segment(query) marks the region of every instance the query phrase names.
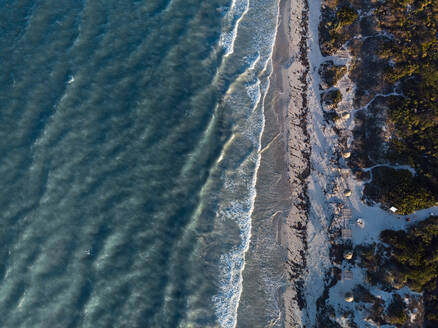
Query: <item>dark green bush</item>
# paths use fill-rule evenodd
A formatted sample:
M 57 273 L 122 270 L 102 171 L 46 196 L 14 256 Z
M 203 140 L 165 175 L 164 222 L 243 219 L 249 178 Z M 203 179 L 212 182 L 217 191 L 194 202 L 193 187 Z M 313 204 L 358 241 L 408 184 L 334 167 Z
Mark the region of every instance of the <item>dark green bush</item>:
M 434 195 L 418 178 L 413 176 L 408 170 L 398 170 L 386 167 L 380 167 L 373 169 L 373 176 L 372 185 L 367 185 L 365 189 L 365 194 L 370 198 L 377 202 L 380 202 L 387 207 L 394 206 L 398 209 L 398 213 L 403 214 L 408 214 L 420 209 L 431 207 L 435 204 L 436 200 Z
M 377 267 L 371 266 L 367 266 L 368 274 L 375 274 L 375 270 L 385 270 L 391 276 L 401 277 L 401 284 L 406 285 L 413 290 L 418 292 L 423 293 L 425 310 L 426 327 L 438 327 L 438 262 L 438 216 L 430 216 L 429 218 L 413 226 L 407 231 L 400 231 L 386 230 L 381 233 L 380 239 L 389 246 L 391 256 L 385 260 L 386 262 Z M 394 325 L 401 325 L 407 321 L 404 309 L 405 305 L 399 297 L 395 296 L 392 302 L 388 307 L 386 317 L 389 322 Z M 366 250 L 374 248 L 363 248 Z M 366 256 L 368 252 L 363 253 Z
M 389 323 L 393 325 L 402 325 L 407 323 L 408 321 L 408 317 L 405 311 L 405 305 L 403 301 L 399 295 L 395 294 L 393 297 L 392 301 L 388 307 L 387 310 L 386 318 Z
M 321 78 L 322 82 L 328 87 L 332 87 L 333 86 L 344 76 L 347 71 L 347 69 L 345 65 L 336 65 L 332 62 L 334 61 L 329 61 L 322 64 L 319 71 Z
M 438 1 L 428 0 L 421 1 L 417 0 L 388 0 L 381 3 L 376 11 L 380 26 L 392 34 L 395 38 L 384 42 L 379 52 L 381 58 L 391 59 L 394 64 L 384 74 L 385 79 L 392 83 L 398 82 L 403 92 L 403 97 L 397 97 L 390 105 L 389 118 L 392 124 L 393 137 L 390 142 L 390 159 L 396 162 L 408 164 L 414 168 L 426 189 L 438 199 L 438 39 Z M 410 5 L 410 11 L 406 10 L 406 5 Z M 412 205 L 416 208 L 422 204 Z M 411 199 L 411 204 L 416 199 Z
M 380 236 L 381 240 L 392 246 L 392 258 L 397 264 L 404 277 L 404 283 L 414 290 L 420 292 L 428 288 L 429 284 L 434 281 L 438 282 L 438 216 L 432 216 L 426 220 L 411 228 L 408 232 L 387 230 L 383 231 Z
M 348 7 L 341 7 L 336 13 L 336 19 L 337 17 L 336 24 L 336 29 L 339 29 L 343 27 L 351 24 L 358 18 L 358 14 L 356 10 L 352 8 Z
M 339 89 L 334 89 L 336 90 L 332 90 L 325 93 L 324 98 L 324 102 L 328 105 L 333 106 L 331 107 L 336 107 L 341 100 L 342 102 L 342 95 Z

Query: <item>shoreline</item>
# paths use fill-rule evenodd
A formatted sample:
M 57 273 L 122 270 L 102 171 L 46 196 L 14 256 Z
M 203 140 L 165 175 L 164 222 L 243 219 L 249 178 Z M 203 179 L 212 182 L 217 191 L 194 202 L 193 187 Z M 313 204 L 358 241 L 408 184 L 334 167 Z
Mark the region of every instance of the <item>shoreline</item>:
M 245 317 L 259 318 L 264 323 L 268 317 L 268 327 L 313 327 L 322 322 L 330 323 L 329 315 L 338 315 L 355 308 L 344 301 L 344 296 L 362 282 L 364 274 L 353 262 L 337 263 L 333 253 L 339 248 L 347 250 L 362 243 L 375 241 L 380 231 L 385 228 L 404 227 L 397 218 L 374 206 L 367 206 L 361 199 L 364 182 L 355 177 L 343 155 L 350 145 L 354 123 L 356 86 L 347 73 L 335 83 L 343 97 L 339 104 L 349 115 L 337 122 L 331 124 L 325 116 L 328 107 L 322 100 L 320 65 L 330 60 L 346 66 L 347 72 L 351 71 L 352 59 L 348 49 L 341 49 L 328 57 L 322 54 L 319 36 L 319 25 L 322 18 L 321 0 L 279 0 L 280 17 L 272 55 L 272 71 L 269 88 L 264 102 L 265 129 L 261 138 L 260 163 L 257 179 L 251 246 L 247 257 L 258 257 L 270 271 L 269 288 L 257 294 L 258 300 L 252 299 L 258 306 L 264 302 L 266 313 L 253 313 L 247 304 L 239 307 L 238 323 L 245 323 Z M 342 214 L 345 209 L 349 209 L 353 219 L 360 217 L 367 223 L 365 228 L 349 223 L 354 239 L 346 242 L 341 233 L 345 225 Z M 244 271 L 244 285 L 255 290 L 268 275 L 253 276 L 262 266 Z M 355 275 L 353 280 L 347 282 L 342 278 L 347 271 Z M 365 320 L 364 313 L 356 313 L 356 319 Z M 380 217 L 384 222 L 377 222 L 373 217 Z
M 264 217 L 272 217 L 272 226 L 276 233 L 276 241 L 281 248 L 282 256 L 281 264 L 282 286 L 278 288 L 277 303 L 280 311 L 278 319 L 272 326 L 302 327 L 302 312 L 306 305 L 303 293 L 304 281 L 304 272 L 306 268 L 307 238 L 306 234 L 309 205 L 307 195 L 307 179 L 310 173 L 310 141 L 307 129 L 308 112 L 307 93 L 307 77 L 310 69 L 307 54 L 308 26 L 308 8 L 306 0 L 280 0 L 279 5 L 280 18 L 272 59 L 273 69 L 270 88 L 265 107 L 265 132 L 262 138 L 262 156 L 258 188 L 262 189 L 265 184 L 263 175 L 271 174 L 282 177 L 276 181 L 277 186 L 269 188 L 269 199 L 276 209 L 275 213 L 264 213 Z M 277 189 L 278 195 L 273 194 L 273 189 Z M 257 195 L 267 195 L 262 191 Z M 271 127 L 275 131 L 268 131 Z
M 250 245 L 245 257 L 246 262 L 243 274 L 243 288 L 238 309 L 237 320 L 237 326 L 251 326 L 262 323 L 270 327 L 282 327 L 294 311 L 284 311 L 285 303 L 289 299 L 285 295 L 296 290 L 290 284 L 290 278 L 286 273 L 285 263 L 289 262 L 290 257 L 287 251 L 290 233 L 286 225 L 291 208 L 292 202 L 288 170 L 289 159 L 287 154 L 289 130 L 287 120 L 287 107 L 290 101 L 289 86 L 286 73 L 290 56 L 290 41 L 287 29 L 290 22 L 290 0 L 278 0 L 278 16 L 276 33 L 273 45 L 271 66 L 272 70 L 269 77 L 269 86 L 263 101 L 265 122 L 259 151 L 260 163 L 257 174 L 256 195 L 252 217 L 252 227 Z M 299 257 L 304 254 L 297 251 Z
M 243 275 L 243 289 L 237 315 L 237 326 L 249 326 L 250 322 L 265 322 L 271 327 L 302 327 L 302 312 L 306 303 L 303 293 L 307 243 L 306 229 L 308 216 L 307 181 L 310 171 L 310 145 L 307 130 L 307 78 L 309 70 L 309 63 L 307 59 L 307 32 L 308 9 L 306 0 L 279 0 L 279 18 L 272 56 L 272 72 L 270 78 L 270 85 L 264 100 L 265 127 L 261 138 L 260 165 L 257 176 L 256 196 L 252 218 L 252 236 L 249 249 L 246 255 L 246 263 Z M 265 313 L 255 312 L 256 308 L 265 308 Z M 253 292 L 246 293 L 247 289 Z

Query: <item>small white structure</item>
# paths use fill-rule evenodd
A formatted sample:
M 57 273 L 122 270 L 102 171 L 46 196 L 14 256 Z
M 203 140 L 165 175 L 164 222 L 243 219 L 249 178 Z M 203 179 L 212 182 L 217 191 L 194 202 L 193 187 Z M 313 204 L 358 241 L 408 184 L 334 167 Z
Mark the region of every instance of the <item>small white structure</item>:
M 356 222 L 357 224 L 360 228 L 364 228 L 365 226 L 365 222 L 362 218 L 358 218 Z
M 344 298 L 346 302 L 350 303 L 354 301 L 354 298 L 352 293 L 348 292 L 349 293 L 346 293 Z
M 342 157 L 346 159 L 350 158 L 351 154 L 351 152 L 347 152 L 349 151 L 345 152 L 344 152 L 342 156 L 344 156 Z
M 352 195 L 352 191 L 349 189 L 345 189 L 344 192 L 344 196 L 346 197 L 350 197 Z
M 392 206 L 392 208 L 391 206 L 389 210 L 394 213 L 396 213 L 398 209 L 396 207 Z
M 353 257 L 353 252 L 351 251 L 348 251 L 344 252 L 344 258 L 347 260 L 351 260 Z
M 342 117 L 343 120 L 346 120 L 350 118 L 350 114 L 348 113 L 343 113 L 341 117 Z

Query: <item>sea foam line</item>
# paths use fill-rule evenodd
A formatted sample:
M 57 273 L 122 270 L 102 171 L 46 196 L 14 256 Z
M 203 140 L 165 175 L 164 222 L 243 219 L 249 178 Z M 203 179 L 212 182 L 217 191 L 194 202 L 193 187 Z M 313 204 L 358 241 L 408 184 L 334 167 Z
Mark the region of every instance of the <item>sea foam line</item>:
M 231 31 L 224 32 L 221 36 L 220 40 L 220 44 L 225 50 L 225 57 L 231 55 L 234 51 L 234 46 L 237 35 L 238 28 L 242 19 L 248 13 L 249 9 L 249 0 L 233 0 L 230 11 L 227 13 L 227 17 L 233 27 Z M 237 20 L 234 24 L 234 21 L 237 17 Z
M 271 71 L 269 75 L 266 89 L 263 98 L 259 96 L 257 102 L 254 107 L 255 109 L 259 104 L 262 98 L 261 107 L 262 117 L 261 128 L 258 140 L 257 155 L 257 159 L 254 173 L 251 186 L 252 192 L 250 199 L 251 205 L 249 212 L 249 228 L 248 237 L 245 243 L 244 251 L 243 255 L 245 259 L 250 244 L 252 224 L 252 214 L 254 210 L 255 201 L 257 194 L 256 188 L 257 180 L 257 176 L 261 161 L 262 139 L 265 127 L 264 103 L 269 90 L 271 78 L 273 73 L 272 60 L 273 51 L 278 31 L 280 18 L 279 6 L 278 4 L 278 9 L 276 26 L 272 41 L 270 53 L 270 58 L 266 62 L 264 67 L 261 73 L 265 72 L 269 64 Z M 238 300 L 237 305 L 235 310 L 236 320 L 237 318 L 237 313 L 240 299 L 243 287 L 243 271 L 245 267 L 246 261 L 244 260 L 243 264 L 240 271 L 239 278 L 239 289 Z M 260 91 L 260 80 L 258 80 L 258 87 Z M 236 327 L 237 319 L 233 326 Z
M 259 76 L 270 68 L 267 84 L 263 97 L 261 97 L 260 82 L 258 78 L 256 84 L 258 93 L 251 86 L 247 90 L 251 99 L 257 94 L 257 99 L 253 108 L 257 108 L 261 103 L 261 129 L 258 137 L 257 150 L 257 155 L 254 172 L 251 183 L 249 199 L 250 207 L 247 215 L 238 220 L 240 230 L 241 242 L 239 246 L 227 256 L 222 256 L 221 261 L 224 263 L 223 270 L 225 274 L 228 272 L 229 281 L 227 285 L 231 285 L 224 295 L 229 297 L 229 306 L 220 301 L 219 297 L 214 297 L 215 302 L 218 306 L 217 312 L 221 326 L 224 328 L 235 328 L 237 324 L 237 315 L 243 288 L 243 272 L 245 268 L 246 260 L 246 255 L 249 248 L 252 235 L 252 214 L 254 210 L 255 201 L 257 194 L 256 190 L 257 176 L 261 160 L 261 146 L 265 125 L 264 104 L 270 85 L 271 78 L 273 73 L 272 64 L 272 57 L 280 21 L 280 7 L 277 2 L 277 18 L 275 30 L 272 39 L 270 54 Z

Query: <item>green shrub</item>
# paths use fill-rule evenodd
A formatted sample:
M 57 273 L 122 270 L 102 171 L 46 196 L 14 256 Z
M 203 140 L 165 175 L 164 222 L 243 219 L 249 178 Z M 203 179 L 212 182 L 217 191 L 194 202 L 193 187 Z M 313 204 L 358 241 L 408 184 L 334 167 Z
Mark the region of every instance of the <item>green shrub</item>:
M 423 297 L 425 309 L 425 319 L 429 321 L 427 327 L 437 327 L 438 323 L 438 297 L 437 293 L 438 279 L 438 216 L 430 216 L 429 218 L 413 226 L 407 231 L 400 231 L 386 230 L 381 233 L 380 239 L 390 246 L 391 255 L 386 264 L 382 264 L 379 268 L 384 270 L 395 276 L 402 277 L 402 283 L 417 292 L 423 293 Z M 399 297 L 395 296 L 392 302 L 388 307 L 387 312 L 387 320 L 394 325 L 402 325 L 407 319 L 404 314 L 404 305 Z M 373 268 L 368 268 L 372 275 Z
M 438 217 L 432 216 L 426 220 L 411 228 L 408 232 L 387 230 L 383 231 L 380 236 L 381 240 L 392 246 L 392 259 L 397 263 L 399 270 L 403 275 L 405 284 L 416 291 L 421 292 L 428 287 L 430 283 L 438 279 Z
M 378 167 L 373 170 L 372 188 L 369 184 L 365 187 L 365 192 L 372 200 L 379 202 L 388 207 L 395 206 L 400 214 L 408 214 L 420 209 L 427 208 L 433 206 L 436 201 L 432 191 L 429 190 L 426 185 L 423 185 L 421 180 L 414 176 L 407 170 L 400 170 L 384 167 Z
M 337 107 L 338 104 L 341 100 L 342 102 L 342 95 L 339 89 L 334 89 L 336 90 L 332 90 L 325 93 L 324 98 L 324 102 L 328 105 L 332 107 Z
M 392 67 L 385 72 L 384 77 L 389 82 L 393 83 L 405 77 L 410 76 L 415 73 L 419 69 L 419 65 L 415 63 L 405 63 L 407 64 L 403 64 Z
M 384 59 L 391 59 L 394 63 L 384 74 L 385 80 L 391 83 L 399 83 L 403 93 L 403 97 L 399 97 L 390 103 L 389 118 L 392 124 L 393 137 L 390 142 L 389 156 L 392 161 L 409 164 L 415 169 L 421 183 L 436 200 L 438 196 L 438 39 L 438 1 L 430 0 L 419 1 L 409 0 L 389 0 L 380 3 L 376 11 L 379 25 L 394 36 L 393 40 L 388 40 L 384 42 L 378 52 L 379 56 Z M 408 193 L 414 196 L 408 203 L 414 203 L 419 199 L 419 204 L 413 204 L 407 208 L 416 208 L 422 204 L 429 204 L 429 201 L 423 202 L 428 196 L 419 198 L 417 194 Z M 407 5 L 411 6 L 410 11 L 405 10 Z
M 342 7 L 337 11 L 336 16 L 336 29 L 338 30 L 345 26 L 350 25 L 358 18 L 358 14 L 356 10 L 352 8 L 348 7 Z
M 345 65 L 335 65 L 333 61 L 328 61 L 323 63 L 320 67 L 319 72 L 323 86 L 324 88 L 328 87 L 332 87 L 344 76 L 347 71 L 347 69 Z
M 387 313 L 386 317 L 388 322 L 393 325 L 402 325 L 408 322 L 408 317 L 405 311 L 405 305 L 403 301 L 400 296 L 398 294 L 394 295 L 392 301 L 388 307 L 387 309 Z

